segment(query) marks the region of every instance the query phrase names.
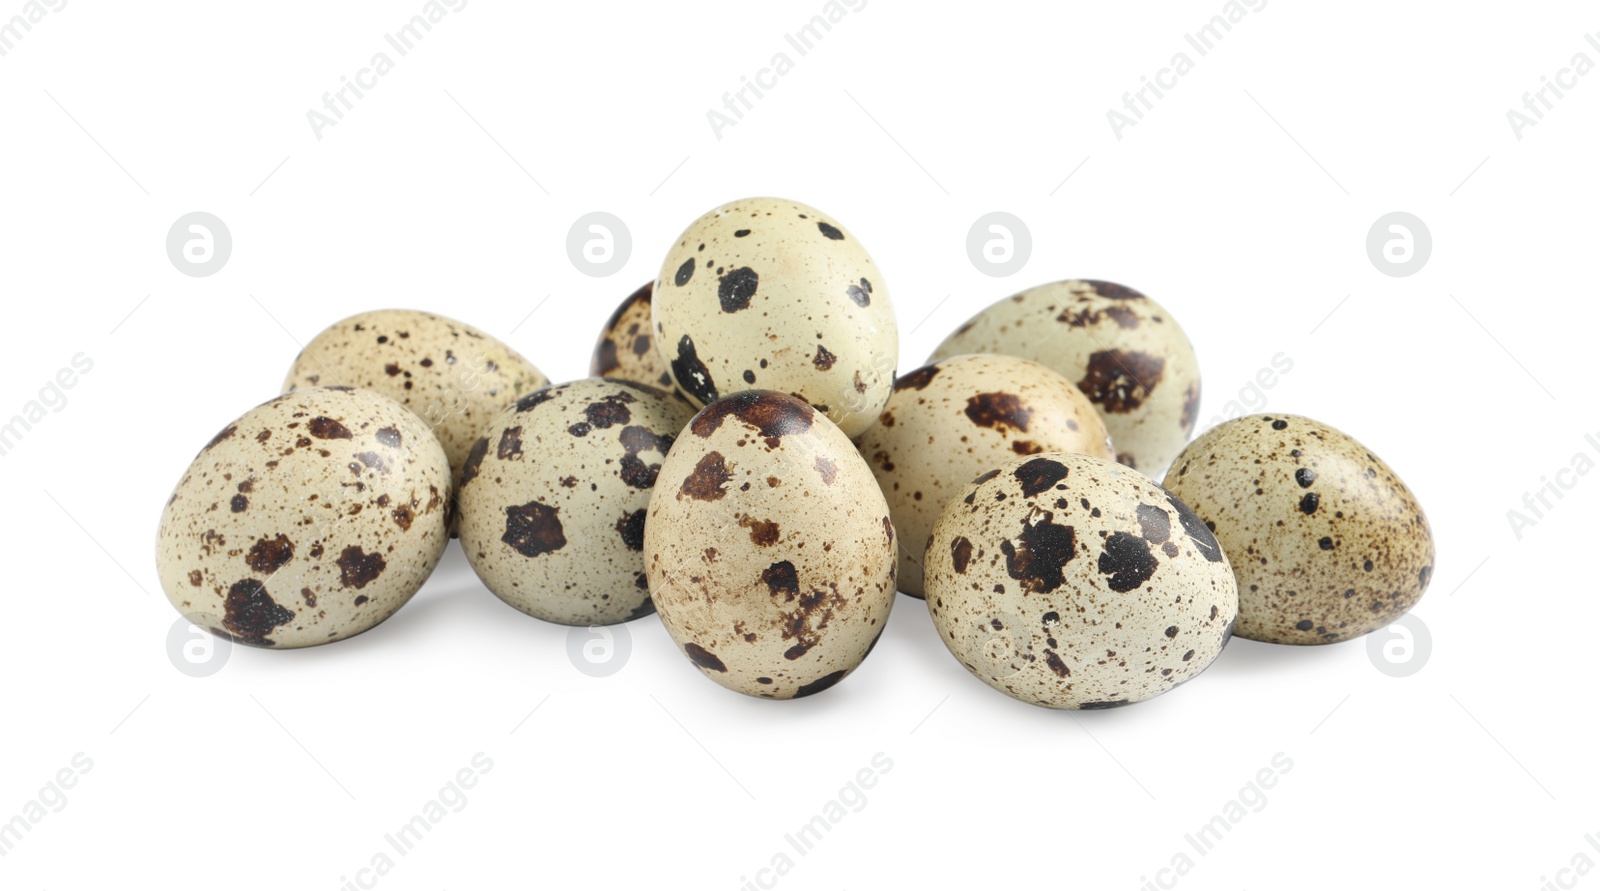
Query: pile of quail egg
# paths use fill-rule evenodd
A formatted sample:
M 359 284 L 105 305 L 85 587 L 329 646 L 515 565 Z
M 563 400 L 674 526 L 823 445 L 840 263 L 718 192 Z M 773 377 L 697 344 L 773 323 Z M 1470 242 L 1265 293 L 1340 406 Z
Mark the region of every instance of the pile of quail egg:
M 1384 628 L 1422 597 L 1434 563 L 1431 533 L 1419 503 L 1390 467 L 1350 436 L 1306 417 L 1277 414 L 1230 419 L 1191 442 L 1200 398 L 1200 371 L 1191 345 L 1171 313 L 1139 292 L 1110 282 L 1068 279 L 1001 299 L 950 334 L 925 366 L 900 374 L 896 320 L 883 274 L 840 221 L 798 202 L 760 197 L 726 204 L 693 221 L 667 253 L 658 278 L 626 299 L 602 329 L 588 378 L 554 385 L 531 363 L 491 335 L 438 314 L 380 309 L 337 322 L 309 343 L 290 367 L 281 395 L 244 413 L 208 441 L 177 484 L 160 520 L 156 558 L 163 589 L 179 611 L 217 634 L 251 646 L 294 648 L 333 642 L 368 630 L 401 608 L 426 581 L 453 536 L 486 588 L 515 609 L 546 622 L 596 626 L 657 615 L 681 651 L 706 677 L 741 693 L 782 700 L 836 685 L 862 662 L 881 636 L 898 591 L 924 601 L 944 647 L 981 681 L 1019 700 L 1053 708 L 1100 709 L 1152 698 L 1202 673 L 1235 634 L 1276 644 L 1326 644 Z

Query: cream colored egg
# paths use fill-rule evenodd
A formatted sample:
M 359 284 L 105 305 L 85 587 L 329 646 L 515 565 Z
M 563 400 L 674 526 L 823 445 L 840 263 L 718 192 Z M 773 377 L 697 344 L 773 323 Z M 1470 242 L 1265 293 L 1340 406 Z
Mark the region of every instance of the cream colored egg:
M 1114 462 L 1079 454 L 1048 453 L 1015 459 L 975 479 L 941 512 L 925 555 L 927 605 L 940 638 L 959 661 L 985 683 L 1021 701 L 1054 708 L 1091 709 L 1115 707 L 1152 698 L 1200 674 L 1222 650 L 1231 635 L 1239 601 L 1228 559 L 1203 522 L 1182 502 L 1140 474 Z
M 534 365 L 499 340 L 472 327 L 445 317 L 420 311 L 392 309 L 367 312 L 343 320 L 322 331 L 300 352 L 283 385 L 286 393 L 307 387 L 341 385 L 371 389 L 404 405 L 428 423 L 444 447 L 454 473 L 458 474 L 471 445 L 484 426 L 517 398 L 550 383 Z
M 675 388 L 666 363 L 656 348 L 651 318 L 653 281 L 638 289 L 618 306 L 603 328 L 591 358 L 590 375 L 640 383 L 671 392 Z
M 1231 557 L 1240 595 L 1239 635 L 1249 639 L 1288 644 L 1322 644 L 1346 640 L 1388 626 L 1419 602 L 1432 576 L 1435 554 L 1431 530 L 1418 500 L 1393 470 L 1355 439 L 1316 420 L 1293 415 L 1261 414 L 1230 420 L 1210 429 L 1180 454 L 1164 484 L 1204 518 Z
M 1168 312 L 1143 294 L 1112 282 L 1069 280 L 1039 286 L 995 303 L 964 324 L 935 350 L 930 361 L 965 353 L 1002 353 L 1039 361 L 1076 383 L 1099 409 L 1118 451 L 1117 460 L 1158 479 L 1194 430 L 1200 401 L 1200 370 L 1187 336 Z
M 853 438 L 875 422 L 890 393 L 898 358 L 898 336 L 894 313 L 883 278 L 861 243 L 834 219 L 805 204 L 774 198 L 752 198 L 720 206 L 692 223 L 669 252 L 656 283 L 652 309 L 658 347 L 677 386 L 699 406 L 731 393 L 757 388 L 787 393 L 808 402 Z
M 687 404 L 657 389 L 625 381 L 592 378 L 542 389 L 523 398 L 491 423 L 471 449 L 458 486 L 458 531 L 463 550 L 478 576 L 493 593 L 523 612 L 548 621 L 572 625 L 613 624 L 652 612 L 642 556 L 647 507 L 664 457 L 693 413 Z
M 783 699 L 811 695 L 834 685 L 858 666 L 881 635 L 895 596 L 895 536 L 887 506 L 870 472 L 844 433 L 803 401 L 771 391 L 745 391 L 712 403 L 694 416 L 663 463 L 644 529 L 646 570 L 657 611 L 674 641 L 704 674 L 723 686 L 749 695 Z
M 192 461 L 162 513 L 157 542 L 157 567 L 162 588 L 178 611 L 219 635 L 250 645 L 284 648 L 312 646 L 353 636 L 382 622 L 413 597 L 435 567 L 448 541 L 446 526 L 450 473 L 444 452 L 426 424 L 399 404 L 366 389 L 317 387 L 285 395 L 258 406 L 225 427 Z
M 863 434 L 857 445 L 881 486 L 900 540 L 898 580 L 900 590 L 917 597 L 923 596 L 922 551 L 942 506 L 974 477 L 1017 456 L 1056 451 L 1079 452 L 1110 459 L 1113 447 L 1098 412 L 1072 383 L 1039 363 L 1007 355 L 979 355 L 954 356 L 901 376 L 878 423 Z

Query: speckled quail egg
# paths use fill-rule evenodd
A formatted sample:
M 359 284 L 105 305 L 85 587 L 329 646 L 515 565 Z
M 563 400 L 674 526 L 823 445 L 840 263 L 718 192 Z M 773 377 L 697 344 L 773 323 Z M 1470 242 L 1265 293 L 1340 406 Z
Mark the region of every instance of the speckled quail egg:
M 1074 382 L 1099 409 L 1118 451 L 1117 460 L 1158 479 L 1194 431 L 1200 402 L 1200 372 L 1193 349 L 1177 322 L 1158 303 L 1127 287 L 1103 281 L 1068 280 L 1035 287 L 991 305 L 963 325 L 934 351 L 931 361 L 962 353 L 991 352 L 1019 356 L 1043 363 Z
M 631 381 L 670 391 L 674 386 L 667 364 L 655 346 L 651 317 L 653 281 L 638 289 L 618 306 L 602 330 L 591 359 L 590 376 Z
M 954 656 L 983 682 L 1023 702 L 1055 708 L 1088 709 L 1115 707 L 1152 698 L 1200 674 L 1230 639 L 1239 604 L 1234 578 L 1224 551 L 1202 521 L 1184 503 L 1137 472 L 1107 460 L 1074 453 L 1049 453 L 1014 459 L 976 478 L 941 511 L 925 554 L 927 604 L 940 637 Z
M 652 612 L 642 556 L 647 507 L 662 461 L 694 411 L 685 403 L 657 389 L 625 381 L 592 378 L 545 388 L 524 397 L 494 420 L 472 446 L 458 485 L 458 527 L 461 546 L 474 570 L 492 592 L 524 613 L 549 621 L 572 625 L 613 624 Z
M 276 398 L 245 413 L 218 433 L 192 461 L 162 513 L 157 542 L 157 568 L 162 587 L 177 610 L 215 633 L 252 646 L 288 648 L 317 645 L 353 636 L 382 622 L 407 602 L 429 576 L 447 544 L 446 517 L 451 478 L 443 449 L 425 423 L 396 402 L 368 390 L 334 387 L 305 389 Z
M 922 550 L 944 503 L 972 478 L 1018 455 L 1060 451 L 1079 452 L 1109 459 L 1114 452 L 1100 415 L 1072 383 L 1039 363 L 1011 356 L 979 354 L 948 358 L 899 377 L 879 422 L 860 437 L 857 446 L 883 489 L 900 542 L 898 580 L 900 590 L 920 598 L 923 594 Z
M 861 663 L 883 630 L 895 596 L 895 536 L 888 510 L 869 469 L 840 429 L 805 402 L 773 391 L 746 391 L 714 401 L 694 416 L 664 461 L 645 525 L 645 562 L 651 593 L 662 621 L 676 643 L 704 674 L 725 687 L 750 695 L 779 699 L 808 696 L 833 686 Z
M 312 386 L 346 385 L 371 389 L 399 402 L 427 421 L 443 446 L 454 473 L 458 475 L 471 445 L 486 424 L 518 398 L 550 383 L 534 365 L 496 338 L 452 319 L 420 311 L 391 309 L 367 312 L 342 320 L 319 333 L 299 354 L 283 386 L 286 392 Z
M 1287 644 L 1324 644 L 1350 639 L 1389 625 L 1419 602 L 1431 578 L 1435 551 L 1429 524 L 1415 496 L 1393 471 L 1362 444 L 1338 430 L 1303 416 L 1258 414 L 1227 421 L 1206 432 L 1180 453 L 1164 483 L 1207 522 L 1231 558 L 1240 596 L 1239 635 L 1248 639 Z
M 875 422 L 890 393 L 898 358 L 897 326 L 884 279 L 859 241 L 834 219 L 805 204 L 774 198 L 751 198 L 716 207 L 689 226 L 667 256 L 656 284 L 652 309 L 658 347 L 677 386 L 700 407 L 730 393 L 757 388 L 787 393 L 805 400 L 853 438 Z

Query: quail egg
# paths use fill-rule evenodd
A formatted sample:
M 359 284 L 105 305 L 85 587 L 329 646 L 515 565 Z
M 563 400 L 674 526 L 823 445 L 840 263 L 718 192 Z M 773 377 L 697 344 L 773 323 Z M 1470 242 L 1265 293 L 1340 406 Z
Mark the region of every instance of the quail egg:
M 642 556 L 647 507 L 663 459 L 693 412 L 688 405 L 657 389 L 626 381 L 593 378 L 544 388 L 526 396 L 494 420 L 472 446 L 458 484 L 458 529 L 462 548 L 474 570 L 492 592 L 524 613 L 549 621 L 572 625 L 613 624 L 652 612 Z
M 780 699 L 811 695 L 834 685 L 859 665 L 882 633 L 895 596 L 895 535 L 887 507 L 871 473 L 842 430 L 805 402 L 780 393 L 756 390 L 738 393 L 713 402 L 694 416 L 663 462 L 645 525 L 645 567 L 656 608 L 671 637 L 701 671 L 721 685 L 749 695 Z
M 429 576 L 445 548 L 449 468 L 442 448 L 425 423 L 396 402 L 371 391 L 344 387 L 316 387 L 281 396 L 254 408 L 223 428 L 197 455 L 176 486 L 161 516 L 157 544 L 157 567 L 162 588 L 177 610 L 219 635 L 250 645 L 284 648 L 312 646 L 353 636 L 382 622 L 407 602 Z
M 1047 453 L 1016 458 L 976 478 L 939 514 L 925 555 L 926 601 L 940 638 L 955 657 L 983 682 L 1021 701 L 1054 708 L 1087 709 L 1109 708 L 1149 699 L 1195 677 L 1215 659 L 1231 635 L 1238 608 L 1234 577 L 1225 554 L 1206 526 L 1183 502 L 1131 469 L 1103 459 L 1075 453 Z
M 1167 475 L 1165 486 L 1189 504 L 1211 527 L 1232 560 L 1240 597 L 1239 635 L 1248 639 L 1287 644 L 1321 644 L 1347 640 L 1387 626 L 1418 603 L 1428 585 L 1434 566 L 1434 546 L 1429 524 L 1417 499 L 1390 467 L 1350 436 L 1307 417 L 1259 414 L 1227 421 L 1206 432 L 1182 452 Z

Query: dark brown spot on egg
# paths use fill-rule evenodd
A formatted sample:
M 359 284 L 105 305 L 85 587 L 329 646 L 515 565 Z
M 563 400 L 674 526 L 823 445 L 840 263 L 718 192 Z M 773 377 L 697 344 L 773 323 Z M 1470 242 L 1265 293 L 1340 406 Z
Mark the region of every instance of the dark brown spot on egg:
M 675 438 L 656 434 L 642 426 L 630 425 L 619 433 L 619 441 L 626 452 L 619 462 L 619 475 L 625 484 L 638 489 L 651 489 L 655 484 L 660 468 L 660 464 L 646 464 L 639 456 L 642 452 L 655 451 L 665 455 L 672 445 Z
M 714 402 L 718 396 L 718 391 L 708 369 L 698 356 L 692 339 L 685 335 L 680 338 L 677 348 L 677 355 L 669 362 L 673 377 L 684 391 L 703 404 Z
M 728 671 L 725 664 L 715 655 L 696 643 L 691 642 L 684 645 L 685 652 L 692 662 L 703 669 L 711 671 L 724 672 Z
M 360 546 L 353 545 L 345 547 L 336 562 L 341 571 L 341 583 L 344 587 L 360 589 L 377 578 L 386 569 L 386 563 L 381 554 L 375 552 L 370 554 L 364 552 Z
M 1023 528 L 1016 541 L 1008 540 L 1001 542 L 1001 550 L 1005 557 L 1008 575 L 1021 583 L 1025 593 L 1047 593 L 1059 587 L 1063 580 L 1063 566 L 1076 555 L 1074 527 L 1053 523 L 1053 512 L 1034 509 L 1023 523 Z
M 907 389 L 923 390 L 935 378 L 941 369 L 935 365 L 928 365 L 900 376 L 895 380 L 893 388 L 895 392 Z
M 775 596 L 783 595 L 790 600 L 799 593 L 799 586 L 796 568 L 792 562 L 785 560 L 770 565 L 767 569 L 763 570 L 760 576 L 760 581 L 767 586 L 770 595 Z
M 958 536 L 951 542 L 952 561 L 955 572 L 964 574 L 968 567 L 973 551 L 972 542 L 963 536 Z
M 647 511 L 644 507 L 629 514 L 625 514 L 617 521 L 615 528 L 627 548 L 633 551 L 642 551 L 644 547 L 644 530 Z
M 295 614 L 275 602 L 261 582 L 254 579 L 245 579 L 232 584 L 225 599 L 224 628 L 238 641 L 250 644 L 271 646 L 274 642 L 266 637 L 276 628 L 291 621 Z
M 202 587 L 203 576 L 200 570 L 196 569 L 189 572 L 188 579 L 193 587 Z
M 245 561 L 252 570 L 261 575 L 271 575 L 288 562 L 294 556 L 294 545 L 286 535 L 278 533 L 272 540 L 264 537 L 257 540 L 245 556 Z
M 1178 515 L 1180 523 L 1198 551 L 1210 562 L 1221 562 L 1224 558 L 1221 547 L 1208 525 L 1183 502 L 1169 493 L 1168 501 Z
M 374 434 L 379 443 L 387 447 L 396 448 L 402 444 L 402 437 L 396 427 L 392 426 L 381 428 Z
M 811 428 L 816 411 L 802 400 L 773 391 L 753 390 L 731 395 L 706 406 L 690 422 L 690 431 L 703 438 L 709 438 L 729 415 L 757 429 L 764 438 L 769 449 L 776 448 L 781 437 L 805 433 Z
M 524 556 L 531 558 L 560 549 L 567 543 L 559 516 L 559 509 L 536 501 L 531 501 L 525 504 L 505 507 L 506 521 L 502 541 Z
M 1032 412 L 1015 394 L 995 392 L 974 395 L 968 399 L 965 414 L 975 425 L 998 430 L 1003 430 L 1010 426 L 1020 432 L 1027 431 Z
M 1017 467 L 1013 473 L 1021 484 L 1023 495 L 1027 497 L 1035 496 L 1049 489 L 1068 476 L 1068 468 L 1059 462 L 1046 458 L 1035 458 Z
M 1144 539 L 1152 544 L 1160 544 L 1170 539 L 1171 529 L 1170 516 L 1166 510 L 1159 506 L 1140 503 L 1136 509 L 1136 515 L 1141 527 L 1141 534 Z
M 1136 300 L 1147 299 L 1143 294 L 1131 288 L 1111 282 L 1086 279 L 1082 281 L 1091 287 L 1098 296 L 1108 299 L 1117 300 Z
M 397 507 L 391 512 L 391 516 L 399 527 L 404 531 L 408 531 L 414 521 L 415 516 L 411 507 L 407 505 L 402 505 Z
M 497 447 L 496 452 L 498 460 L 509 460 L 520 459 L 523 453 L 521 443 L 522 428 L 519 426 L 503 429 Z
M 242 494 L 235 494 L 230 501 L 230 508 L 232 513 L 239 513 L 245 511 L 249 505 L 248 498 Z
M 693 256 L 683 262 L 677 270 L 674 276 L 674 284 L 678 287 L 682 287 L 689 283 L 694 273 L 696 265 Z
M 324 416 L 317 416 L 307 423 L 307 430 L 311 435 L 323 440 L 334 439 L 352 439 L 351 431 L 338 421 Z
M 731 270 L 719 278 L 718 297 L 722 312 L 732 313 L 747 309 L 759 286 L 759 276 L 754 270 L 747 266 Z
M 233 436 L 237 429 L 236 425 L 230 425 L 219 432 L 210 440 L 202 450 L 202 452 L 207 451 L 221 442 Z M 258 436 L 258 441 L 266 441 L 263 437 Z M 264 431 L 262 432 L 270 435 L 270 431 Z
M 1159 564 L 1150 549 L 1149 543 L 1126 532 L 1118 531 L 1109 536 L 1104 543 L 1104 549 L 1098 560 L 1098 571 L 1111 577 L 1107 581 L 1108 587 L 1115 592 L 1122 593 L 1137 589 L 1152 576 Z
M 478 475 L 483 460 L 486 455 L 488 447 L 488 439 L 481 437 L 472 445 L 466 460 L 463 465 L 458 486 L 458 491 L 462 489 Z
M 847 670 L 837 670 L 808 683 L 800 686 L 797 690 L 794 698 L 801 698 L 817 694 L 835 685 L 847 675 Z
M 770 520 L 757 520 L 746 515 L 740 517 L 739 522 L 740 526 L 748 529 L 751 541 L 760 547 L 768 547 L 777 543 L 780 538 L 780 529 L 778 524 Z
M 817 226 L 822 235 L 831 240 L 844 240 L 844 235 L 841 230 L 826 222 L 818 221 Z
M 680 484 L 680 494 L 702 501 L 711 501 L 720 500 L 726 493 L 725 485 L 733 478 L 726 465 L 724 456 L 720 452 L 712 451 L 703 456 L 697 463 L 695 468 Z
M 826 347 L 818 343 L 815 355 L 812 361 L 814 366 L 821 371 L 828 371 L 833 367 L 836 361 L 836 356 L 825 348 Z
M 1089 358 L 1084 378 L 1078 382 L 1079 389 L 1104 411 L 1114 413 L 1132 412 L 1140 406 L 1161 381 L 1166 360 L 1145 353 L 1112 349 L 1093 353 Z

